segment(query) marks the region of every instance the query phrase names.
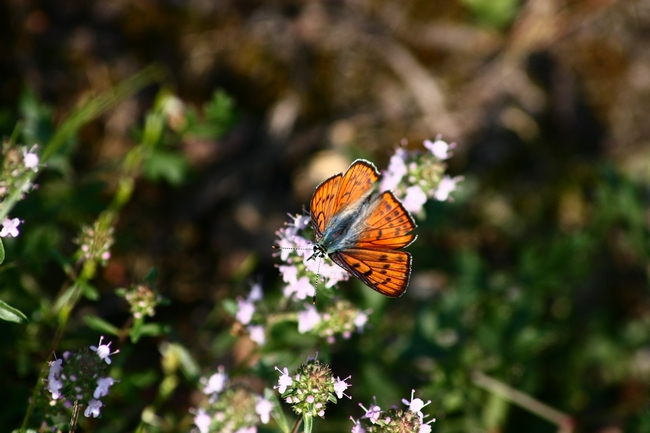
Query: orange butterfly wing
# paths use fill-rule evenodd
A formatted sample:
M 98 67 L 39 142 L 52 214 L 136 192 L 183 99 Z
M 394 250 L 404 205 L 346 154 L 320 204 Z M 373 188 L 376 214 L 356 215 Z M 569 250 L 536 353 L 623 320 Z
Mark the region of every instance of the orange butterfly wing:
M 314 192 L 310 205 L 311 221 L 317 240 L 321 238 L 330 219 L 338 207 L 336 202 L 343 177 L 340 173 L 331 177 L 320 184 Z
M 317 239 L 321 238 L 331 218 L 336 213 L 368 193 L 373 184 L 379 178 L 379 173 L 373 164 L 364 160 L 358 159 L 352 163 L 344 175 L 340 173 L 329 178 L 320 184 L 315 191 L 310 204 L 310 209 L 312 222 L 312 226 L 315 230 Z
M 392 193 L 387 191 L 380 195 L 374 211 L 366 221 L 367 228 L 361 233 L 356 247 L 360 249 L 398 249 L 407 246 L 415 240 L 416 235 L 409 234 L 416 226 L 415 222 L 411 216 L 398 199 Z
M 346 172 L 343 178 L 336 203 L 337 207 L 334 211 L 335 213 L 349 205 L 368 193 L 372 186 L 379 178 L 379 173 L 373 164 L 364 160 L 358 159 L 352 163 Z
M 334 262 L 358 278 L 369 287 L 386 296 L 395 298 L 400 296 L 406 291 L 410 276 L 412 259 L 410 254 L 404 251 L 351 249 L 333 253 L 329 255 Z

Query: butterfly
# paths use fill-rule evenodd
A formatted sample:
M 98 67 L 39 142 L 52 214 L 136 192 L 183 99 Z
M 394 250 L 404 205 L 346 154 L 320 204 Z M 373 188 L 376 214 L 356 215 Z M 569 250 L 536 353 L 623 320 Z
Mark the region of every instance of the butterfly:
M 376 291 L 389 297 L 399 297 L 406 291 L 411 271 L 412 259 L 410 253 L 399 250 L 411 244 L 417 236 L 409 233 L 416 227 L 415 221 L 391 191 L 373 193 L 373 186 L 380 176 L 377 168 L 369 161 L 358 159 L 350 165 L 345 173 L 339 173 L 322 182 L 316 189 L 310 202 L 310 211 L 311 223 L 315 236 L 314 254 L 309 258 L 329 256 L 332 261 Z

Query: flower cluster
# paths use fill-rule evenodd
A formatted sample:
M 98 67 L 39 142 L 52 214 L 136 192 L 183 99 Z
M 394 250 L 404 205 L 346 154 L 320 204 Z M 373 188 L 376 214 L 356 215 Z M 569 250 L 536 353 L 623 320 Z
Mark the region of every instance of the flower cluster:
M 413 398 L 414 391 L 412 389 L 411 400 L 402 399 L 403 403 L 408 406 L 407 410 L 400 409 L 394 407 L 386 411 L 382 411 L 375 401 L 367 410 L 361 403 L 360 405 L 365 413 L 358 421 L 351 417 L 354 425 L 350 432 L 354 433 L 400 433 L 404 432 L 423 433 L 431 433 L 431 428 L 430 423 L 435 422 L 435 418 L 425 423 L 423 419 L 429 416 L 422 413 L 421 409 L 431 402 L 424 403 L 420 398 Z
M 155 308 L 164 301 L 161 296 L 157 294 L 146 285 L 139 284 L 127 289 L 117 289 L 116 293 L 120 296 L 124 297 L 129 304 L 131 313 L 135 319 L 141 319 L 147 316 L 153 317 L 155 314 Z
M 249 333 L 251 339 L 261 346 L 265 344 L 266 340 L 264 325 L 254 324 L 252 323 L 255 311 L 256 311 L 256 303 L 263 299 L 263 294 L 261 285 L 257 283 L 252 286 L 250 294 L 246 299 L 240 298 L 237 301 L 237 311 L 235 317 L 241 324 L 245 326 Z
M 419 216 L 423 216 L 423 206 L 430 197 L 440 201 L 450 200 L 450 193 L 457 189 L 457 185 L 464 177 L 458 176 L 453 178 L 444 174 L 446 167 L 444 161 L 452 156 L 451 149 L 455 148 L 455 143 L 448 144 L 438 136 L 435 141 L 425 140 L 424 147 L 430 152 L 409 151 L 402 147 L 397 148 L 389 163 L 388 169 L 384 171 L 381 186 L 382 191 L 391 190 L 401 199 L 405 209 Z
M 203 392 L 207 397 L 202 406 L 195 410 L 194 423 L 197 428 L 192 432 L 201 433 L 219 432 L 228 433 L 257 433 L 257 426 L 260 422 L 265 424 L 269 422 L 273 404 L 262 396 L 256 394 L 243 385 L 232 385 L 222 365 L 217 372 L 207 378 L 202 378 Z
M 103 404 L 99 399 L 108 395 L 109 388 L 116 383 L 114 379 L 104 374 L 105 366 L 111 363 L 110 357 L 120 351 L 118 350 L 111 352 L 109 343 L 104 346 L 102 335 L 98 346 L 90 346 L 90 350 L 83 350 L 78 353 L 65 352 L 62 358 L 50 362 L 47 383 L 47 388 L 51 395 L 50 406 L 61 406 L 67 409 L 75 403 L 85 402 L 84 416 L 97 418 L 100 414 Z
M 293 221 L 277 232 L 279 255 L 284 264 L 278 267 L 283 279 L 286 284 L 283 291 L 285 297 L 302 300 L 315 296 L 315 288 L 312 284 L 313 275 L 318 275 L 325 283 L 325 287 L 331 288 L 341 281 L 349 279 L 349 274 L 338 266 L 330 262 L 318 259 L 310 260 L 314 252 L 314 243 L 302 236 L 303 232 L 309 227 L 310 217 L 297 215 L 291 217 Z
M 350 302 L 346 300 L 338 300 L 333 303 L 328 305 L 323 313 L 319 313 L 313 305 L 307 305 L 305 310 L 298 312 L 298 332 L 303 333 L 312 332 L 322 337 L 325 337 L 329 343 L 334 343 L 336 334 L 341 334 L 344 339 L 348 339 L 353 331 L 361 333 L 368 320 L 369 311 L 362 311 L 357 308 Z
M 96 221 L 92 226 L 86 226 L 82 227 L 80 236 L 75 241 L 80 247 L 80 255 L 83 259 L 88 260 L 96 261 L 105 267 L 110 257 L 110 249 L 114 242 L 113 231 L 113 227 L 105 227 L 100 221 Z
M 21 222 L 18 218 L 8 218 L 6 215 L 17 200 L 24 198 L 25 194 L 32 190 L 34 186 L 32 180 L 40 165 L 39 157 L 36 151 L 39 145 L 35 145 L 30 149 L 24 146 L 16 146 L 7 141 L 3 143 L 3 162 L 0 174 L 0 213 L 3 227 L 0 231 L 0 237 L 15 237 L 19 235 L 18 227 Z M 4 209 L 5 206 L 9 206 L 8 208 Z
M 342 380 L 338 377 L 334 377 L 329 367 L 315 359 L 310 358 L 298 368 L 295 376 L 290 376 L 286 367 L 282 370 L 275 368 L 281 373 L 276 388 L 287 403 L 291 404 L 294 412 L 305 417 L 324 417 L 327 402 L 335 403 L 345 395 L 350 398 L 344 391 L 351 385 L 346 383 L 349 377 Z

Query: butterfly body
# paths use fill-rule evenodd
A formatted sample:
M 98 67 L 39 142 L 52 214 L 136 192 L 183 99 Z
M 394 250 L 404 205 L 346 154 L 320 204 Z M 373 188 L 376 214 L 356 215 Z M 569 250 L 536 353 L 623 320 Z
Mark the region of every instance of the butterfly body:
M 373 186 L 379 177 L 379 173 L 373 164 L 364 160 L 355 160 L 344 174 L 340 173 L 329 178 L 318 186 L 311 201 L 311 218 L 316 240 L 313 257 L 327 255 L 338 265 L 378 292 L 390 297 L 399 297 L 404 293 L 408 285 L 412 261 L 410 253 L 399 250 L 414 241 L 416 236 L 410 233 L 416 226 L 413 219 L 392 192 L 373 193 Z

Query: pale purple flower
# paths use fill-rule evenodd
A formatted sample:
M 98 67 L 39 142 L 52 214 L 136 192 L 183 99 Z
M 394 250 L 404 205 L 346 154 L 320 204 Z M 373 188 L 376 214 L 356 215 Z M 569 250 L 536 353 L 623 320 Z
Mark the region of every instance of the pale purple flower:
M 63 367 L 62 368 L 63 359 L 56 359 L 58 360 L 51 361 L 49 362 L 50 370 L 49 368 L 48 378 L 54 378 L 59 376 L 61 372 Z
M 342 380 L 338 377 L 337 377 L 335 382 L 334 385 L 334 390 L 338 398 L 341 399 L 344 395 L 348 397 L 348 398 L 352 398 L 343 392 L 350 386 L 350 385 L 345 382 L 352 376 L 348 376 L 348 377 Z
M 257 283 L 251 287 L 251 291 L 248 298 L 248 301 L 253 302 L 259 301 L 263 299 L 263 293 L 262 289 L 261 284 Z
M 440 139 L 436 139 L 436 141 L 432 143 L 429 139 L 424 141 L 424 146 L 437 158 L 441 160 L 447 160 L 451 155 L 449 152 L 450 149 L 454 147 L 452 143 L 451 145 Z
M 359 405 L 366 412 L 362 418 L 364 418 L 369 419 L 372 424 L 376 424 L 381 414 L 381 409 L 377 404 L 373 404 L 369 405 L 369 407 L 367 410 L 360 402 Z
M 210 376 L 205 387 L 204 386 L 203 393 L 209 395 L 217 393 L 223 391 L 227 382 L 228 378 L 227 374 L 224 373 L 224 369 L 223 365 L 218 367 L 218 372 Z
M 457 183 L 463 180 L 463 176 L 459 176 L 452 178 L 446 174 L 437 186 L 434 196 L 437 200 L 441 201 L 445 201 L 449 198 L 449 194 L 457 189 Z
M 423 420 L 423 415 L 421 409 L 427 405 L 431 402 L 430 400 L 425 404 L 421 399 L 417 398 L 413 398 L 414 394 L 414 390 L 412 390 L 411 401 L 405 400 L 407 399 L 402 399 L 402 401 L 405 405 L 409 406 L 409 411 L 416 413 L 419 417 L 422 422 L 422 418 Z
M 108 391 L 110 387 L 115 383 L 113 378 L 109 377 L 105 378 L 101 378 L 97 380 L 97 387 L 92 396 L 96 399 L 108 395 Z
M 380 187 L 381 191 L 394 190 L 407 172 L 407 168 L 405 161 L 407 157 L 407 153 L 404 149 L 398 148 L 395 153 L 391 158 L 387 169 L 383 174 Z
M 431 433 L 432 429 L 432 428 L 429 423 L 421 423 L 420 430 L 419 428 L 418 433 Z M 434 420 L 431 421 L 435 421 L 435 418 Z
M 26 168 L 31 169 L 35 172 L 39 171 L 38 170 L 39 158 L 37 154 L 35 153 L 30 152 L 26 152 L 25 154 L 24 152 L 24 164 Z
M 256 404 L 255 409 L 256 413 L 260 416 L 262 423 L 267 424 L 270 420 L 270 414 L 273 409 L 273 404 L 268 400 L 264 398 L 260 398 Z
M 277 388 L 280 394 L 283 394 L 286 390 L 288 386 L 292 385 L 293 381 L 293 379 L 289 376 L 288 372 L 288 368 L 285 367 L 282 371 L 276 365 L 275 369 L 281 373 L 281 375 L 278 380 L 278 386 L 274 386 L 274 388 Z
M 315 295 L 315 289 L 312 285 L 308 276 L 303 276 L 296 281 L 291 283 L 285 287 L 283 292 L 285 297 L 289 298 L 295 293 L 297 299 L 302 300 L 306 299 L 308 296 L 311 297 Z
M 413 213 L 417 213 L 421 211 L 422 207 L 427 200 L 426 194 L 422 191 L 421 187 L 417 185 L 414 185 L 407 188 L 405 196 L 402 202 L 403 205 L 406 210 Z
M 8 237 L 6 236 L 14 237 L 18 237 L 19 233 L 18 227 L 21 222 L 21 220 L 17 218 L 9 219 L 11 218 L 6 218 L 2 223 L 3 227 L 0 231 L 0 237 Z
M 236 314 L 236 319 L 245 326 L 250 322 L 255 311 L 255 306 L 251 301 L 239 299 L 238 302 L 238 310 Z
M 251 340 L 252 340 L 261 346 L 265 344 L 265 331 L 264 326 L 260 325 L 250 325 L 252 326 L 248 326 L 248 329 Z
M 55 375 L 50 374 L 50 376 L 48 376 L 48 390 L 52 395 L 52 399 L 57 400 L 55 399 L 59 399 L 62 395 L 60 391 L 63 387 L 63 383 L 59 378 L 54 376 Z
M 316 309 L 313 305 L 307 305 L 306 310 L 298 312 L 298 329 L 299 333 L 306 333 L 312 329 L 321 321 L 321 317 Z
M 211 416 L 202 408 L 199 408 L 194 418 L 193 422 L 198 428 L 200 433 L 208 433 L 212 420 Z
M 357 331 L 361 333 L 363 331 L 363 327 L 364 327 L 368 320 L 368 315 L 364 312 L 360 311 L 355 318 L 353 324 L 357 327 Z
M 234 433 L 257 433 L 257 427 L 255 426 L 249 426 L 247 427 L 242 427 L 235 431 Z
M 92 415 L 95 419 L 96 418 L 100 415 L 100 410 L 103 405 L 104 404 L 100 401 L 95 399 L 91 399 L 88 403 L 88 405 L 84 411 L 84 415 L 88 418 Z
M 297 281 L 298 269 L 295 265 L 281 265 L 277 267 L 279 271 L 282 276 L 284 282 L 289 283 L 293 283 Z
M 106 345 L 102 345 L 103 337 L 101 335 L 98 347 L 94 346 L 90 346 L 90 349 L 95 352 L 96 352 L 100 359 L 104 360 L 109 366 L 112 362 L 109 356 L 119 353 L 119 349 L 111 353 L 110 350 L 111 341 Z
M 300 230 L 304 230 L 306 227 L 310 225 L 311 221 L 311 217 L 307 215 L 297 215 L 291 218 L 293 218 L 293 225 L 296 229 Z
M 354 423 L 355 424 L 352 429 L 351 432 L 352 433 L 366 433 L 366 431 L 361 425 L 360 420 L 355 420 L 354 418 L 350 417 L 350 418 Z

